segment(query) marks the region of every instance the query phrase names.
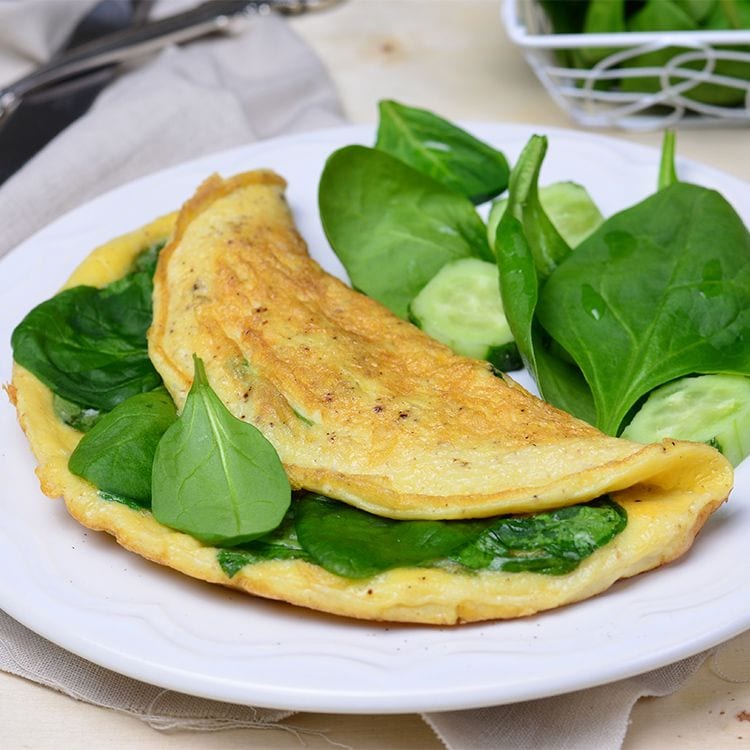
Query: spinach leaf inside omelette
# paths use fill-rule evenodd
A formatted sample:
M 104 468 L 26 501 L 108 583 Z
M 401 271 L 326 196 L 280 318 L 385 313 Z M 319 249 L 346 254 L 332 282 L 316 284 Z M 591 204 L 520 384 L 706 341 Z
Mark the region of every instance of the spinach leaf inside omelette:
M 88 409 L 108 411 L 130 396 L 155 389 L 162 381 L 148 357 L 146 333 L 152 319 L 152 277 L 160 245 L 157 243 L 140 251 L 127 275 L 100 288 L 83 284 L 66 289 L 33 309 L 11 334 L 14 360 L 29 369 L 58 396 L 81 410 Z
M 268 429 L 269 415 L 278 414 L 285 429 L 291 424 L 307 450 L 327 417 L 334 417 L 342 439 L 364 434 L 349 430 L 339 414 L 312 409 L 297 388 L 285 402 L 295 422 L 287 422 L 277 394 L 284 380 L 270 376 L 268 339 L 260 341 L 260 359 L 245 339 L 241 358 L 214 356 L 226 352 L 220 338 L 205 335 L 205 326 L 216 326 L 219 303 L 209 275 L 190 280 L 194 305 L 183 321 L 195 336 L 183 353 L 205 357 L 209 383 L 239 420 L 249 418 L 277 450 L 297 492 L 289 511 L 275 530 L 247 544 L 219 549 L 159 523 L 149 510 L 116 500 L 118 492 L 102 491 L 69 471 L 68 461 L 82 435 L 55 418 L 50 387 L 16 361 L 12 389 L 20 419 L 40 463 L 38 471 L 44 492 L 64 497 L 71 514 L 87 526 L 112 533 L 125 548 L 199 578 L 316 609 L 362 618 L 440 623 L 521 616 L 590 596 L 609 587 L 615 580 L 652 568 L 683 553 L 708 516 L 727 495 L 732 475 L 715 451 L 674 442 L 641 450 L 624 441 L 596 446 L 599 434 L 552 411 L 544 424 L 560 424 L 552 482 L 543 485 L 546 505 L 538 506 L 527 490 L 528 504 L 511 517 L 488 503 L 451 509 L 444 494 L 435 493 L 420 514 L 412 491 L 406 521 L 384 516 L 402 514 L 403 508 L 384 502 L 377 474 L 371 514 L 360 500 L 368 481 L 355 481 L 354 498 L 345 492 L 321 493 L 313 471 L 298 472 L 279 430 Z M 194 220 L 199 223 L 208 256 L 216 243 L 225 249 L 241 243 L 247 256 L 229 282 L 241 286 L 253 256 L 263 265 L 276 256 L 297 292 L 298 263 L 313 276 L 299 302 L 308 318 L 320 294 L 332 320 L 349 299 L 337 284 L 330 287 L 308 259 L 283 202 L 283 181 L 266 173 L 252 173 L 224 183 L 213 181 L 183 208 L 160 265 L 156 286 L 169 282 L 169 269 Z M 525 420 L 528 433 L 541 434 L 535 416 L 545 417 L 545 407 L 515 384 L 488 374 L 479 378 L 484 393 L 496 388 L 510 397 L 501 411 L 487 416 L 500 423 L 487 440 L 505 460 L 521 464 L 501 477 L 508 484 L 525 472 L 538 475 L 555 437 L 547 436 L 536 459 L 529 446 L 509 452 L 501 439 L 502 424 L 511 421 L 509 439 Z M 183 355 L 171 350 L 165 366 L 163 297 L 162 316 L 152 329 L 161 352 L 152 362 L 180 407 L 189 384 L 174 375 Z M 77 273 L 77 278 L 110 254 L 135 256 L 154 229 L 152 225 L 97 250 Z M 377 428 L 380 411 L 370 409 L 370 443 L 359 448 L 383 456 Z M 258 317 L 267 300 L 261 296 L 245 310 L 245 328 L 268 327 Z M 419 342 L 407 335 L 410 355 L 419 349 L 434 365 L 435 345 L 418 332 Z M 245 377 L 240 403 L 254 407 L 243 412 L 225 392 L 233 379 Z M 360 329 L 347 331 L 362 348 L 362 357 L 382 357 Z M 367 303 L 374 316 L 372 335 L 387 336 L 389 321 Z M 410 455 L 422 455 L 429 470 L 436 461 L 428 443 L 413 446 Z M 476 364 L 461 357 L 457 363 L 441 359 L 452 372 L 454 364 L 470 376 Z M 99 274 L 99 288 L 123 276 L 123 263 L 119 273 Z M 318 321 L 316 336 L 342 332 Z M 329 435 L 316 454 L 323 463 L 332 442 Z M 282 346 L 275 352 L 280 366 L 288 370 Z M 592 454 L 581 464 L 582 443 L 588 443 Z M 304 475 L 312 478 L 310 492 L 302 492 Z M 583 486 L 597 471 L 606 478 Z M 441 493 L 446 479 L 434 474 Z M 338 465 L 345 480 L 352 468 Z M 345 505 L 323 495 L 337 493 Z M 589 501 L 607 492 L 612 498 Z M 211 273 L 227 274 L 225 266 Z M 277 287 L 281 299 L 288 291 Z

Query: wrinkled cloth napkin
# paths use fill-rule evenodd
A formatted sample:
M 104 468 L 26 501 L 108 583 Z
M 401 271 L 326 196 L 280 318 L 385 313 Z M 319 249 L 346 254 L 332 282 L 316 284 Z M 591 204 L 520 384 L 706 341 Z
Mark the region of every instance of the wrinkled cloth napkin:
M 323 66 L 281 17 L 258 17 L 242 35 L 194 42 L 184 47 L 168 49 L 129 70 L 101 94 L 90 111 L 61 134 L 0 188 L 0 256 L 66 211 L 121 183 L 201 155 L 266 137 L 342 124 L 344 118 L 333 86 Z M 635 678 L 558 697 L 506 706 L 423 716 L 449 750 L 574 748 L 578 750 L 620 748 L 625 735 L 632 706 L 642 696 L 661 696 L 674 691 L 701 665 L 706 653 Z M 233 705 L 180 694 L 127 678 L 88 662 L 53 645 L 0 611 L 0 668 L 81 700 L 130 714 L 161 730 L 209 730 L 275 726 L 292 712 Z M 7 1 L 0 5 L 0 72 L 17 74 L 42 61 L 57 47 L 93 2 L 52 2 L 40 0 Z M 163 12 L 166 1 L 156 6 Z
M 337 94 L 322 64 L 281 18 L 270 15 L 254 18 L 246 31 L 234 36 L 205 38 L 179 48 L 168 48 L 142 65 L 135 67 L 104 91 L 85 115 L 62 133 L 0 188 L 0 256 L 64 212 L 116 186 L 161 169 L 204 155 L 264 138 L 344 124 Z M 59 31 L 66 26 L 68 31 L 93 3 L 83 0 L 76 2 L 51 2 L 47 0 L 6 0 L 0 7 L 0 65 L 13 49 L 29 60 L 41 62 L 47 57 L 41 50 L 49 43 L 48 53 L 67 36 Z M 155 6 L 163 13 L 164 6 L 172 13 L 185 8 L 186 3 L 168 0 Z M 28 21 L 27 13 L 37 20 L 36 26 Z

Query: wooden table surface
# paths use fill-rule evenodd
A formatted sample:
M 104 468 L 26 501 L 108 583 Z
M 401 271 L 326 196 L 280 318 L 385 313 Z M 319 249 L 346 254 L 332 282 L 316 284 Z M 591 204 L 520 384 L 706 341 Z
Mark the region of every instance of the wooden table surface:
M 329 11 L 292 20 L 293 25 L 323 59 L 339 89 L 347 116 L 354 122 L 375 122 L 377 100 L 388 97 L 434 110 L 448 117 L 466 120 L 530 123 L 543 126 L 575 127 L 566 114 L 555 105 L 506 36 L 500 22 L 498 0 L 349 0 Z M 330 748 L 335 743 L 358 750 L 438 750 L 444 746 L 417 715 L 381 716 L 300 714 L 283 722 L 289 731 L 240 729 L 207 734 L 186 732 L 161 734 L 133 717 L 81 703 L 22 679 L 0 672 L 0 747 L 60 750 L 67 747 L 188 749 L 193 748 Z M 625 750 L 750 748 L 750 632 L 733 641 L 733 682 L 720 676 L 716 663 L 710 660 L 676 693 L 666 698 L 641 700 L 635 707 L 624 746 Z M 681 129 L 678 140 L 680 156 L 690 157 L 750 181 L 750 128 Z M 659 133 L 626 134 L 620 131 L 597 131 L 658 147 Z

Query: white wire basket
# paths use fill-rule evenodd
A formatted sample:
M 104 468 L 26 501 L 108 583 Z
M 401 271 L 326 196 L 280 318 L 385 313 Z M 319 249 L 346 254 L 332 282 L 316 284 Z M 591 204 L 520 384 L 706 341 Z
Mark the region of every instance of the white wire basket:
M 653 130 L 678 125 L 750 125 L 750 30 L 722 31 L 631 32 L 598 34 L 554 34 L 545 13 L 534 0 L 503 0 L 502 17 L 510 39 L 520 47 L 527 61 L 552 97 L 577 123 L 589 127 L 617 127 L 627 130 Z M 589 68 L 574 67 L 569 61 L 574 51 L 596 49 L 598 61 Z M 669 50 L 669 59 L 658 67 L 643 64 L 663 50 Z M 707 96 L 706 84 L 720 87 Z M 739 67 L 743 77 L 734 75 Z

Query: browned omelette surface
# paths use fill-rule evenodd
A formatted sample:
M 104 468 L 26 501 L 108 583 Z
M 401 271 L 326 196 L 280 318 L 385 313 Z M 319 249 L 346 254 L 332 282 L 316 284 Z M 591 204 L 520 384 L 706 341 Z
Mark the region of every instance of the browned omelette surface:
M 378 514 L 398 518 L 459 518 L 534 511 L 577 502 L 642 483 L 664 486 L 707 486 L 726 473 L 726 461 L 708 446 L 671 441 L 647 446 L 610 437 L 535 398 L 510 379 L 495 376 L 486 363 L 462 357 L 324 271 L 307 253 L 283 198 L 284 181 L 272 172 L 258 171 L 223 180 L 211 177 L 182 209 L 173 238 L 163 252 L 155 278 L 154 323 L 149 334 L 150 356 L 180 408 L 191 383 L 194 353 L 203 359 L 212 387 L 237 417 L 255 424 L 276 447 L 293 485 L 320 492 Z

